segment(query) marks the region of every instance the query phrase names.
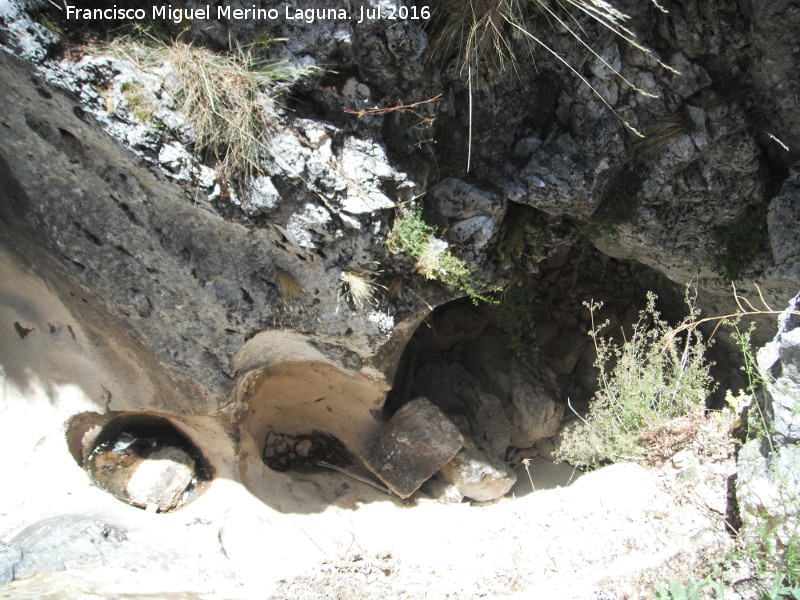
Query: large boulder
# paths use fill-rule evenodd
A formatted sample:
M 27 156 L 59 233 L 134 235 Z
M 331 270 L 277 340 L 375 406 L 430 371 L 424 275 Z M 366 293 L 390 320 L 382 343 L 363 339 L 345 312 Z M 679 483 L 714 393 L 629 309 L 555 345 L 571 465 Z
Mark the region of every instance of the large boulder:
M 363 457 L 365 465 L 376 475 L 396 494 L 402 498 L 410 497 L 427 480 L 452 458 L 463 445 L 463 437 L 449 419 L 433 404 L 424 398 L 417 398 L 399 409 L 383 428 Z
M 497 397 L 483 390 L 477 378 L 459 364 L 445 361 L 427 362 L 419 371 L 416 376 L 413 390 L 415 394 L 427 397 L 446 414 L 461 428 L 463 434 L 485 440 L 497 454 L 502 454 L 510 444 L 510 435 L 511 427 L 501 402 Z
M 478 379 L 482 388 L 496 396 L 502 404 L 511 427 L 510 446 L 522 448 L 530 447 L 538 440 L 555 434 L 564 412 L 564 405 L 558 398 L 555 377 L 551 371 L 543 367 L 530 367 L 522 364 L 508 347 L 500 331 L 492 331 L 485 334 L 469 347 L 465 363 L 470 372 Z

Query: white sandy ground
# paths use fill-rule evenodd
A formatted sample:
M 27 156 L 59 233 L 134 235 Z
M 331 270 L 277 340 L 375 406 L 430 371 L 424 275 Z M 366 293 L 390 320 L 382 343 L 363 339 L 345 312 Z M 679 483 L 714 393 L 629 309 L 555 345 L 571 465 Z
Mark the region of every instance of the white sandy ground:
M 113 389 L 115 403 L 121 394 L 140 395 L 142 406 L 149 406 L 158 389 L 123 347 L 107 349 L 116 341 L 89 335 L 54 287 L 4 254 L 0 256 L 0 462 L 0 540 L 7 542 L 26 527 L 46 517 L 73 514 L 95 517 L 127 531 L 127 544 L 144 549 L 151 560 L 106 557 L 97 567 L 19 581 L 0 589 L 0 598 L 27 597 L 155 597 L 239 599 L 264 598 L 596 598 L 650 598 L 654 581 L 683 576 L 727 550 L 731 543 L 722 520 L 726 500 L 725 479 L 734 469 L 725 452 L 692 457 L 681 471 L 669 465 L 649 470 L 634 464 L 616 465 L 576 479 L 566 488 L 573 469 L 537 459 L 530 465 L 537 491 L 531 494 L 524 469 L 514 495 L 490 506 L 444 505 L 424 500 L 410 507 L 335 472 L 291 476 L 272 472 L 259 459 L 255 446 L 244 444 L 238 456 L 224 429 L 228 412 L 183 419 L 183 426 L 213 464 L 217 476 L 204 494 L 184 508 L 171 514 L 152 514 L 124 504 L 93 485 L 69 451 L 66 428 L 71 416 L 88 411 L 106 412 L 104 391 Z M 25 588 L 47 588 L 52 595 L 23 596 Z M 15 329 L 15 322 L 31 330 L 23 339 Z

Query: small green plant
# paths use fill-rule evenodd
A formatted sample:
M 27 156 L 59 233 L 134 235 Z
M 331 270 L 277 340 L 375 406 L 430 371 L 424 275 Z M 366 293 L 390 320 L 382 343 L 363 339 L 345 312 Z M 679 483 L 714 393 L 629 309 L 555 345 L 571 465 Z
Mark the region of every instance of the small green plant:
M 657 584 L 656 589 L 656 600 L 701 600 L 701 592 L 710 586 L 714 591 L 716 600 L 723 600 L 724 596 L 724 585 L 720 582 L 713 583 L 707 578 L 699 581 L 691 579 L 684 585 L 676 580 L 670 580 L 667 586 L 661 584 Z
M 122 84 L 120 90 L 134 117 L 143 123 L 148 123 L 153 117 L 155 111 L 155 107 L 150 99 L 147 88 L 139 82 L 128 81 Z
M 451 286 L 463 292 L 475 303 L 482 302 L 496 304 L 498 301 L 481 291 L 482 285 L 467 264 L 461 259 L 453 255 L 445 241 L 436 237 L 436 228 L 426 223 L 422 215 L 422 207 L 418 205 L 410 206 L 404 204 L 399 206 L 393 227 L 388 236 L 386 242 L 389 251 L 395 253 L 401 252 L 409 254 L 416 262 L 417 271 L 428 279 L 434 279 Z M 496 288 L 491 288 L 488 292 L 500 291 Z
M 525 363 L 535 362 L 539 353 L 539 346 L 537 342 L 535 332 L 536 320 L 533 309 L 534 305 L 540 298 L 537 282 L 530 280 L 524 280 L 510 287 L 504 292 L 499 306 L 500 322 L 501 327 L 508 337 L 510 345 L 519 359 Z
M 707 345 L 696 327 L 687 327 L 681 336 L 662 318 L 655 308 L 656 296 L 648 292 L 646 308 L 642 311 L 629 339 L 621 346 L 599 335 L 606 324 L 594 324 L 594 316 L 602 305 L 594 302 L 585 303 L 592 316 L 592 329 L 590 333 L 596 347 L 599 390 L 591 402 L 588 414 L 579 426 L 568 431 L 557 451 L 558 458 L 580 467 L 595 467 L 603 463 L 667 456 L 689 441 L 695 434 L 705 407 L 705 400 L 713 388 L 705 355 Z M 687 297 L 689 313 L 681 325 L 689 325 L 697 321 L 698 312 Z

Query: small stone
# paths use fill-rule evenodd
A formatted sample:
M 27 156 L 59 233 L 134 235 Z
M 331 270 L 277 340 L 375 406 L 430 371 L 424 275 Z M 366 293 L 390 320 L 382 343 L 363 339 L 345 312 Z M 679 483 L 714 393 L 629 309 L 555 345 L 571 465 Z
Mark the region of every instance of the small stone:
M 485 447 L 479 442 L 465 441 L 463 447 L 450 462 L 443 466 L 440 472 L 441 478 L 455 486 L 463 496 L 479 502 L 498 499 L 507 494 L 516 482 L 517 476 L 500 458 L 494 455 L 492 449 Z
M 288 451 L 288 445 L 285 441 L 281 440 L 282 441 L 277 442 L 274 447 L 275 449 L 275 453 L 281 455 L 285 455 Z
M 269 446 L 274 446 L 277 437 L 274 433 L 270 431 L 267 435 L 266 441 L 266 445 Z
M 682 450 L 674 455 L 671 460 L 672 466 L 676 469 L 681 470 L 687 467 L 691 462 L 691 453 L 686 450 Z
M 275 448 L 272 446 L 267 446 L 265 449 L 264 453 L 264 457 L 267 458 L 271 458 L 275 456 Z
M 313 446 L 312 442 L 309 440 L 302 440 L 295 445 L 295 451 L 298 456 L 302 458 L 306 458 L 309 456 Z
M 388 422 L 367 450 L 363 458 L 365 466 L 377 476 L 396 494 L 403 499 L 409 497 L 431 476 L 454 457 L 463 444 L 463 436 L 442 411 L 425 398 L 420 397 L 404 405 Z

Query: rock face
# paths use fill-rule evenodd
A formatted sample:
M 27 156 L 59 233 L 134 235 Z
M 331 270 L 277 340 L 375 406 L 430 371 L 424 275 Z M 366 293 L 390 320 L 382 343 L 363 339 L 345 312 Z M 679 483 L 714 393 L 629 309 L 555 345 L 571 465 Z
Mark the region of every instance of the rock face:
M 800 524 L 800 432 L 800 295 L 793 299 L 789 307 L 780 317 L 778 333 L 773 341 L 758 352 L 758 368 L 767 387 L 756 396 L 761 411 L 751 408 L 749 418 L 752 428 L 763 432 L 756 438 L 746 443 L 739 452 L 738 460 L 737 499 L 747 536 L 759 537 L 754 521 L 769 523 L 779 546 L 796 533 Z M 764 414 L 764 423 L 761 422 L 760 414 Z
M 386 424 L 363 458 L 366 466 L 374 473 L 395 493 L 402 498 L 407 498 L 444 465 L 450 461 L 464 443 L 464 439 L 455 427 L 440 410 L 425 398 L 417 398 L 401 408 Z
M 498 398 L 482 389 L 480 381 L 462 366 L 458 363 L 428 362 L 417 373 L 413 389 L 415 393 L 426 397 L 446 414 L 461 430 L 462 434 L 486 441 L 488 445 L 496 454 L 501 455 L 510 444 L 510 426 L 501 402 Z
M 502 337 L 498 334 L 491 336 L 485 336 L 471 346 L 466 359 L 466 365 L 476 376 L 484 388 L 501 400 L 511 427 L 510 445 L 521 448 L 531 447 L 538 439 L 552 436 L 556 431 L 564 412 L 564 404 L 557 399 L 555 377 L 544 369 L 540 369 L 538 373 L 529 368 L 524 367 L 503 342 Z
M 272 491 L 292 477 L 269 469 L 261 459 L 270 430 L 304 441 L 314 430 L 335 437 L 346 451 L 361 457 L 380 426 L 381 409 L 408 339 L 433 309 L 464 294 L 462 289 L 424 278 L 412 256 L 385 252 L 398 204 L 414 201 L 437 232 L 437 251 L 480 289 L 532 279 L 565 249 L 589 244 L 630 270 L 605 287 L 628 283 L 644 266 L 680 287 L 696 281 L 701 304 L 723 311 L 729 278 L 757 281 L 768 301 L 784 301 L 800 288 L 796 226 L 800 128 L 796 98 L 800 72 L 795 45 L 800 19 L 796 1 L 673 2 L 667 14 L 648 2 L 622 2 L 642 43 L 659 50 L 650 56 L 579 14 L 573 15 L 596 55 L 535 13 L 525 19 L 552 51 L 537 53 L 535 68 L 484 69 L 467 81 L 457 57 L 422 19 L 322 20 L 315 23 L 242 19 L 185 21 L 184 39 L 199 47 L 262 47 L 265 36 L 289 40 L 267 45 L 263 59 L 284 61 L 297 73 L 318 65 L 327 69 L 270 86 L 254 100 L 269 112 L 269 145 L 258 152 L 258 173 L 226 175 L 211 152 L 199 152 L 197 127 L 180 111 L 171 61 L 134 61 L 101 49 L 89 54 L 59 41 L 57 2 L 5 0 L 0 12 L 0 267 L 16 266 L 37 283 L 17 293 L 18 279 L 3 281 L 2 302 L 14 317 L 2 325 L 1 376 L 23 391 L 45 389 L 43 407 L 66 388 L 80 388 L 82 405 L 54 413 L 42 443 L 63 438 L 64 423 L 82 411 L 132 411 L 178 417 L 199 428 L 225 468 L 221 474 L 280 511 L 295 511 Z M 593 360 L 579 298 L 565 268 L 557 284 L 558 308 L 538 329 L 554 359 L 549 366 L 524 366 L 496 333 L 494 316 L 474 311 L 440 319 L 441 338 L 420 342 L 421 384 L 449 414 L 429 404 L 402 407 L 373 447 L 372 467 L 403 497 L 442 467 L 470 498 L 499 497 L 512 479 L 500 456 L 504 445 L 525 448 L 556 432 L 570 378 Z M 797 426 L 792 406 L 796 343 L 789 327 L 769 368 L 777 377 L 764 400 L 778 452 L 751 445 L 742 450 L 742 513 L 760 510 L 755 490 L 770 489 L 794 469 Z M 116 526 L 101 543 L 92 524 L 83 527 L 85 565 L 115 545 Z M 292 501 L 316 511 L 327 487 L 300 486 Z M 315 448 L 302 441 L 282 457 L 315 460 Z M 17 533 L 24 525 L 3 505 L 3 531 Z M 45 545 L 64 541 L 56 526 L 36 533 Z M 570 257 L 604 277 L 605 262 Z M 400 6 L 395 0 L 368 0 L 369 8 Z M 89 38 L 106 34 L 101 23 L 89 23 Z M 563 66 L 561 58 L 585 76 L 584 83 Z M 644 132 L 644 140 L 629 132 L 622 121 Z M 43 567 L 61 569 L 63 562 L 42 560 Z M 323 0 L 308 0 L 308 8 L 327 8 Z M 531 54 L 514 38 L 518 57 Z M 50 365 L 62 353 L 75 361 Z M 448 366 L 433 368 L 432 352 Z

